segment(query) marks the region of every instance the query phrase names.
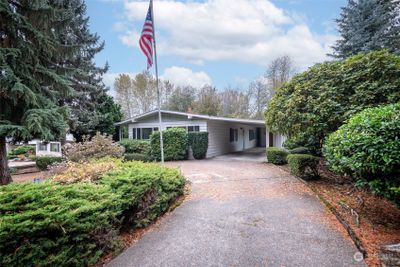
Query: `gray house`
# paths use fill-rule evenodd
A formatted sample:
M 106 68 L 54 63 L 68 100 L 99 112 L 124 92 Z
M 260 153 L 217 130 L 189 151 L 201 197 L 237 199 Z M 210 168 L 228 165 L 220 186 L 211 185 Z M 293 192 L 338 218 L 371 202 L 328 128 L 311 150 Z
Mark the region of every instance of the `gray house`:
M 281 147 L 286 138 L 280 134 L 270 132 L 266 126 L 264 120 L 237 119 L 180 112 L 173 111 L 161 110 L 163 130 L 171 128 L 183 128 L 190 132 L 209 132 L 209 142 L 207 154 L 207 158 L 229 153 L 241 151 L 257 147 Z M 128 126 L 129 139 L 148 139 L 153 131 L 158 131 L 159 126 L 158 117 L 158 111 L 157 110 L 142 114 L 116 124 L 118 126 Z

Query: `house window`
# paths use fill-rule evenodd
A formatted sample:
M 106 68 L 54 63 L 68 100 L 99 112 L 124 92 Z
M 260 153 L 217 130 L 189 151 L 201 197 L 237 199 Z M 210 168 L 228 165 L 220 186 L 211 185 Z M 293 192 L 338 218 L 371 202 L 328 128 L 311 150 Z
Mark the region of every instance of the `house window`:
M 153 131 L 158 131 L 158 127 L 155 127 L 154 126 Z
M 137 139 L 142 139 L 141 136 L 142 138 L 141 133 L 141 128 L 137 128 L 136 140 Z
M 249 141 L 251 141 L 255 139 L 255 131 L 253 130 L 249 130 Z
M 40 151 L 47 151 L 47 144 L 42 142 L 40 144 L 39 142 L 38 149 Z
M 60 152 L 60 144 L 58 143 L 51 143 L 50 146 L 50 151 L 53 152 Z
M 190 132 L 199 132 L 200 131 L 200 127 L 198 126 L 188 126 L 188 127 L 187 131 Z
M 152 134 L 152 130 L 154 129 L 150 128 L 142 128 L 142 139 L 149 139 L 151 134 Z
M 236 129 L 230 128 L 230 142 L 234 142 L 238 141 L 238 129 Z

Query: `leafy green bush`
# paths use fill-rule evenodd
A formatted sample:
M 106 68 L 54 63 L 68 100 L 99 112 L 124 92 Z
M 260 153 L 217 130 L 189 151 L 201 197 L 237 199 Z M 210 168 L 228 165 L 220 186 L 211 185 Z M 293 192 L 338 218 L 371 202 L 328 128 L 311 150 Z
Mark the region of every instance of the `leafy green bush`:
M 298 146 L 305 146 L 311 149 L 313 153 L 320 152 L 326 136 L 335 131 L 354 114 L 366 108 L 386 104 L 391 104 L 400 101 L 400 56 L 384 51 L 375 51 L 365 54 L 361 54 L 339 61 L 333 61 L 315 65 L 304 72 L 293 77 L 290 82 L 279 88 L 273 98 L 269 103 L 266 113 L 266 123 L 273 130 L 284 134 Z
M 304 180 L 311 180 L 319 178 L 318 169 L 319 158 L 311 155 L 305 154 L 291 154 L 287 156 L 287 160 L 290 170 L 291 174 L 303 179 Z
M 287 163 L 286 158 L 288 154 L 288 151 L 283 148 L 271 147 L 270 147 L 266 149 L 266 153 L 268 162 L 271 163 L 279 165 L 285 164 Z
M 29 145 L 21 145 L 23 146 L 19 146 L 11 150 L 10 153 L 12 155 L 24 155 L 29 153 L 34 154 L 35 154 L 35 150 L 36 150 L 35 146 Z
M 208 146 L 208 132 L 192 132 L 188 134 L 188 142 L 190 147 L 192 148 L 193 156 L 196 159 L 203 159 L 206 157 Z
M 37 167 L 41 170 L 45 170 L 49 167 L 47 166 L 54 164 L 52 163 L 57 163 L 62 162 L 63 158 L 61 157 L 54 157 L 46 156 L 36 157 L 36 163 Z
M 124 160 L 129 161 L 141 161 L 146 162 L 150 161 L 150 157 L 146 154 L 134 153 L 130 153 L 128 154 L 124 154 Z
M 345 124 L 327 138 L 324 149 L 324 154 L 332 170 L 340 174 L 345 174 L 353 176 L 360 180 L 365 180 L 371 189 L 380 195 L 385 195 L 391 198 L 395 198 L 395 191 L 390 189 L 400 185 L 399 176 L 400 178 L 400 103 L 367 109 L 355 115 Z
M 119 141 L 119 144 L 124 147 L 126 155 L 127 154 L 137 153 L 142 154 L 148 154 L 150 150 L 150 142 L 147 140 L 126 139 L 121 139 L 123 140 Z
M 75 177 L 63 179 L 73 183 L 68 184 L 51 181 L 40 184 L 25 183 L 15 184 L 0 187 L 0 266 L 85 266 L 94 264 L 100 257 L 118 244 L 117 234 L 121 226 L 125 223 L 139 227 L 146 225 L 168 209 L 170 205 L 177 197 L 183 193 L 185 181 L 177 169 L 170 169 L 154 164 L 138 162 L 123 162 L 119 160 L 113 160 L 107 159 L 93 160 L 89 163 L 74 163 L 74 170 L 80 170 L 93 169 L 100 164 L 112 164 L 116 166 L 95 179 L 87 179 L 83 182 Z M 68 168 L 60 176 L 67 176 L 71 174 L 72 169 Z
M 177 160 L 183 160 L 187 158 L 188 135 L 185 129 L 177 128 L 172 128 L 164 131 L 163 132 L 164 156 L 165 161 Z M 150 152 L 151 158 L 159 161 L 161 160 L 160 139 L 160 133 L 157 131 L 152 134 L 150 138 Z
M 289 153 L 292 154 L 310 154 L 310 150 L 306 147 L 297 147 L 295 148 L 290 150 Z
M 116 216 L 120 214 L 121 200 L 119 196 L 110 191 L 107 186 L 87 184 L 60 185 L 53 183 L 34 184 L 29 183 L 13 184 L 0 187 L 0 266 L 85 266 L 95 263 L 106 248 L 111 244 L 116 234 L 113 224 L 117 224 Z
M 121 199 L 124 218 L 125 221 L 138 227 L 144 226 L 151 222 L 158 216 L 167 210 L 172 201 L 182 194 L 184 189 L 185 180 L 178 170 L 163 167 L 155 163 L 144 163 L 136 161 L 129 161 L 123 163 L 116 169 L 106 174 L 100 182 L 101 184 L 108 185 Z

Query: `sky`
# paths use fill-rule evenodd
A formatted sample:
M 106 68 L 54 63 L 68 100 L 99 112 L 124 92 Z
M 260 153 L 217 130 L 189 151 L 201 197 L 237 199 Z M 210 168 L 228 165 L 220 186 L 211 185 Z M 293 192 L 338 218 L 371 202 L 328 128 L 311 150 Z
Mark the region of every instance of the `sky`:
M 325 55 L 330 52 L 332 44 L 339 38 L 334 20 L 339 16 L 342 6 L 346 5 L 347 0 L 171 0 L 154 0 L 154 10 L 159 73 L 161 79 L 168 80 L 177 85 L 189 85 L 200 87 L 209 84 L 221 89 L 229 87 L 247 88 L 250 82 L 261 77 L 272 60 L 280 56 L 288 55 L 293 59 L 297 71 L 302 71 L 316 63 L 330 59 Z M 146 69 L 146 59 L 138 47 L 138 41 L 148 7 L 148 1 L 120 0 L 86 0 L 91 31 L 97 33 L 105 43 L 105 49 L 96 56 L 95 60 L 98 65 L 104 65 L 107 61 L 110 66 L 109 72 L 103 77 L 103 81 L 112 89 L 115 78 L 122 73 L 134 75 Z M 154 68 L 149 70 L 154 74 Z

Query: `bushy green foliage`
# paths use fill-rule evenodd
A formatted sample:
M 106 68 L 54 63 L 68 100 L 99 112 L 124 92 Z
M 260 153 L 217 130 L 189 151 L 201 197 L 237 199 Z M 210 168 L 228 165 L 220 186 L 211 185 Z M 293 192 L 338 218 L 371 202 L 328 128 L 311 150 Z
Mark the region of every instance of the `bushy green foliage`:
M 287 161 L 290 168 L 290 172 L 294 175 L 305 180 L 311 180 L 319 178 L 318 169 L 319 158 L 311 155 L 305 154 L 291 154 L 287 156 Z
M 352 115 L 368 107 L 372 107 L 383 104 L 395 103 L 400 101 L 400 56 L 394 55 L 386 51 L 377 51 L 366 54 L 360 54 L 341 61 L 328 62 L 315 65 L 308 70 L 292 78 L 290 82 L 279 88 L 268 106 L 266 113 L 266 123 L 274 130 L 284 134 L 298 146 L 305 146 L 317 152 L 321 150 L 323 142 L 326 136 L 335 131 Z
M 35 154 L 35 150 L 36 150 L 35 146 L 29 145 L 21 145 L 23 146 L 19 146 L 11 150 L 9 154 L 12 155 L 25 155 L 29 153 L 34 154 Z
M 106 174 L 100 182 L 102 184 L 108 185 L 115 193 L 119 195 L 123 203 L 122 208 L 124 211 L 124 216 L 126 221 L 139 227 L 145 226 L 166 210 L 174 199 L 183 193 L 185 181 L 182 175 L 175 169 L 166 168 L 154 163 L 144 163 L 136 161 L 129 161 L 122 164 L 114 170 Z
M 310 150 L 306 147 L 297 147 L 292 149 L 288 152 L 291 154 L 310 154 Z
M 126 155 L 127 154 L 135 153 L 144 154 L 149 154 L 150 148 L 150 142 L 147 140 L 126 139 L 125 139 L 123 139 L 117 143 L 124 147 Z
M 187 158 L 188 135 L 185 129 L 177 128 L 172 128 L 164 131 L 163 132 L 164 156 L 165 161 L 179 160 L 183 160 Z M 151 145 L 150 152 L 151 158 L 157 160 L 161 160 L 160 141 L 160 133 L 157 131 L 152 134 L 150 138 L 150 147 Z
M 119 223 L 115 220 L 121 211 L 121 197 L 110 191 L 107 186 L 88 184 L 60 185 L 48 182 L 41 184 L 24 183 L 20 184 L 12 184 L 0 187 L 0 266 L 85 266 L 96 262 L 102 253 L 111 243 L 116 234 L 113 224 Z
M 288 151 L 283 148 L 272 147 L 268 147 L 266 150 L 266 154 L 268 162 L 271 163 L 279 165 L 286 164 L 287 162 L 286 158 L 288 155 L 289 154 Z
M 147 154 L 133 153 L 127 153 L 129 154 L 124 154 L 124 160 L 129 161 L 141 161 L 146 162 L 151 161 L 149 156 Z
M 93 169 L 92 165 L 108 163 L 116 166 L 102 175 L 99 179 L 88 179 L 84 182 L 73 177 L 69 181 L 81 181 L 72 184 L 68 184 L 51 181 L 40 184 L 24 183 L 0 187 L 0 266 L 85 266 L 93 264 L 105 253 L 118 243 L 117 235 L 121 226 L 125 223 L 130 227 L 135 226 L 139 227 L 146 225 L 168 209 L 173 200 L 183 193 L 185 181 L 177 169 L 170 169 L 154 164 L 135 162 L 125 162 L 109 159 L 93 160 L 89 163 L 74 163 L 76 169 Z M 58 175 L 68 175 L 70 169 Z
M 188 141 L 193 153 L 193 157 L 196 159 L 203 159 L 206 157 L 208 146 L 208 132 L 192 132 L 188 134 Z
M 42 156 L 41 156 L 36 158 L 36 163 L 37 167 L 41 170 L 46 170 L 48 167 L 49 166 L 55 163 L 57 163 L 62 162 L 63 158 L 61 157 Z
M 390 188 L 400 186 L 400 103 L 367 109 L 353 116 L 350 120 L 327 138 L 324 150 L 324 154 L 332 170 L 338 173 L 351 175 L 359 179 L 365 179 L 372 190 L 379 189 L 380 195 L 385 194 L 389 194 Z

